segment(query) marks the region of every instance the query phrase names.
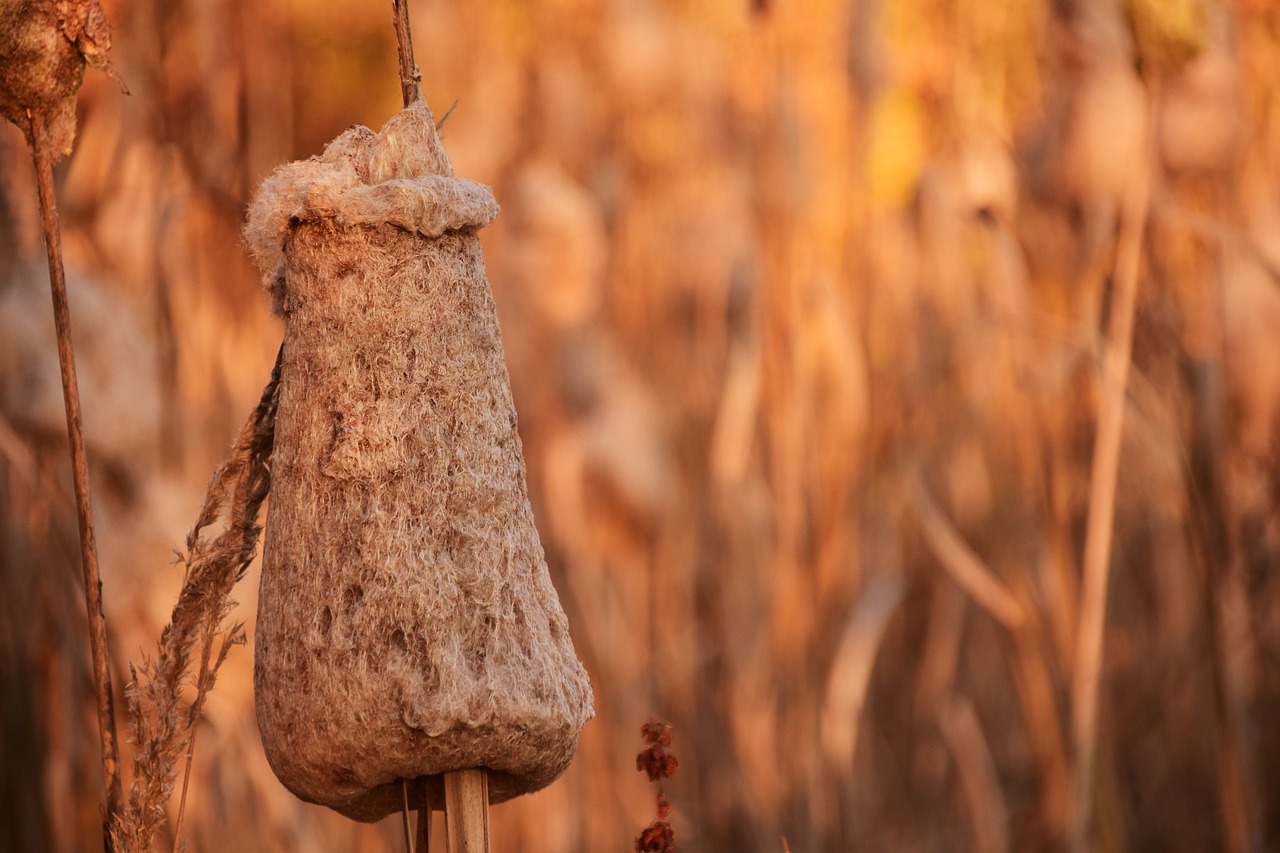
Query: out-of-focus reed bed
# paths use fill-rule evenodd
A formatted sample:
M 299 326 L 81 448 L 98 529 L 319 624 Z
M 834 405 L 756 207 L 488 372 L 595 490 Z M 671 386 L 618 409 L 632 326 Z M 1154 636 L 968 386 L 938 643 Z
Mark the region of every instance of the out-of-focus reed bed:
M 782 0 L 569 0 L 470 4 L 430 0 L 411 8 L 426 97 L 441 112 L 459 100 L 443 131 L 459 174 L 490 183 L 505 211 L 485 234 L 543 545 L 595 690 L 598 715 L 563 781 L 492 812 L 495 850 L 625 850 L 652 815 L 652 792 L 634 768 L 635 726 L 656 712 L 678 733 L 682 771 L 667 784 L 682 850 L 1020 850 L 1258 850 L 1280 848 L 1280 467 L 1280 8 L 1267 0 L 949 0 L 799 4 Z M 182 579 L 168 559 L 196 516 L 203 488 L 265 383 L 280 336 L 237 236 L 249 192 L 279 161 L 310 155 L 354 121 L 379 127 L 399 106 L 387 11 L 365 3 L 106 2 L 116 32 L 113 55 L 134 96 L 87 78 L 76 154 L 59 175 L 115 677 L 153 648 Z M 93 849 L 101 794 L 57 377 L 28 160 L 19 133 L 0 128 L 0 803 L 0 848 L 17 851 Z M 206 700 L 182 832 L 192 850 L 397 850 L 399 823 L 365 827 L 294 800 L 268 772 L 253 722 L 250 653 L 234 648 Z M 252 620 L 257 580 L 251 569 L 233 618 Z

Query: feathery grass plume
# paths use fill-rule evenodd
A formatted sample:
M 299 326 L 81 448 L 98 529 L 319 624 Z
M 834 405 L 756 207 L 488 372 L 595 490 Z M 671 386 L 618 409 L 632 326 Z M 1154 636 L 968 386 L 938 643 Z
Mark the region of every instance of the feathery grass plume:
M 169 623 L 161 632 L 156 659 L 145 658 L 139 668 L 130 664 L 131 682 L 126 694 L 129 717 L 129 735 L 136 748 L 128 798 L 124 813 L 111 832 L 118 851 L 148 851 L 156 831 L 165 820 L 167 804 L 174 790 L 177 762 L 185 750 L 189 774 L 196 725 L 206 696 L 232 646 L 244 642 L 243 624 L 225 622 L 233 603 L 229 595 L 253 559 L 261 529 L 256 519 L 270 486 L 269 462 L 273 447 L 280 367 L 279 357 L 258 406 L 243 427 L 231 453 L 214 474 L 196 522 L 186 540 L 184 582 Z M 202 644 L 195 698 L 187 705 L 182 700 L 182 683 L 189 676 L 195 643 Z M 223 530 L 211 539 L 201 533 L 222 517 Z M 182 823 L 180 810 L 175 836 Z

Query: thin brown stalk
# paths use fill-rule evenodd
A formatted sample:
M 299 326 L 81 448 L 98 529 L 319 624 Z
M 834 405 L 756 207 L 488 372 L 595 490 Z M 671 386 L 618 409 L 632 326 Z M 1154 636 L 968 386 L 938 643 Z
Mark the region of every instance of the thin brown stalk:
M 430 853 L 430 833 L 431 813 L 430 786 L 425 784 L 422 787 L 422 795 L 418 809 L 418 818 L 415 850 L 419 853 Z
M 93 673 L 97 698 L 97 713 L 101 743 L 106 805 L 104 820 L 104 841 L 107 852 L 112 850 L 110 827 L 122 808 L 123 794 L 112 685 L 110 680 L 105 621 L 92 514 L 86 455 L 82 433 L 82 421 L 71 333 L 69 308 L 61 249 L 60 228 L 52 177 L 53 158 L 40 141 L 44 136 L 44 118 L 39 110 L 29 111 L 31 147 L 37 176 L 38 197 L 48 259 L 59 360 L 72 465 Z
M 243 623 L 236 623 L 224 635 L 217 657 L 211 663 L 211 657 L 215 626 L 206 625 L 205 634 L 202 643 L 200 669 L 197 678 L 197 696 L 191 708 L 189 727 L 190 734 L 188 740 L 179 807 L 174 830 L 174 853 L 179 850 L 182 829 L 198 730 L 197 726 L 208 692 L 213 688 L 217 672 L 229 653 L 231 646 L 245 643 Z
M 400 81 L 403 103 L 406 107 L 422 98 L 421 87 L 421 72 L 414 61 L 408 12 L 408 0 L 393 0 L 393 19 L 396 38 Z
M 853 767 L 872 672 L 881 650 L 886 628 L 903 599 L 902 584 L 896 581 L 877 579 L 869 583 L 850 616 L 841 636 L 827 683 L 820 713 L 820 738 L 828 760 L 833 767 Z
M 1058 844 L 1065 840 L 1070 827 L 1071 768 L 1066 751 L 1065 731 L 1057 704 L 1050 658 L 1040 624 L 1029 622 L 1027 626 L 1014 634 L 1016 653 L 1011 665 L 1011 672 L 1021 707 L 1032 755 L 1038 768 L 1040 812 L 1048 834 Z
M 442 130 L 445 123 L 453 113 L 459 104 L 459 100 L 455 99 L 448 108 L 442 117 L 435 122 L 435 128 L 438 132 Z
M 189 782 L 193 764 L 195 745 L 198 730 L 193 721 L 198 719 L 205 694 L 201 688 L 198 693 L 196 702 L 192 709 L 193 722 L 188 738 L 179 805 L 173 836 L 173 853 L 179 850 L 189 786 Z M 200 669 L 197 679 L 197 685 L 203 685 L 207 678 L 212 644 L 207 640 L 202 643 Z
M 1083 585 L 1072 701 L 1075 756 L 1075 809 L 1072 840 L 1073 851 L 1088 850 L 1097 737 L 1099 699 L 1118 472 L 1123 433 L 1142 246 L 1149 212 L 1156 136 L 1154 123 L 1159 113 L 1157 81 L 1152 78 L 1148 108 L 1147 151 L 1121 218 L 1114 277 L 1115 287 L 1103 365 L 1092 469 L 1083 568 Z
M 402 777 L 401 779 L 402 795 L 402 825 L 404 841 L 405 853 L 414 853 L 414 847 L 411 827 L 410 822 L 410 812 L 408 792 L 408 780 Z

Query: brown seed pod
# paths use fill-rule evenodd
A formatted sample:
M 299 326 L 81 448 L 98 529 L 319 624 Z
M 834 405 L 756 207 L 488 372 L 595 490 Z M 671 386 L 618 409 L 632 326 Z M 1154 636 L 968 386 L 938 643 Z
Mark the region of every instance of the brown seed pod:
M 0 114 L 22 129 L 31 147 L 51 157 L 53 163 L 70 153 L 76 129 L 76 99 L 87 62 L 102 69 L 118 82 L 119 78 L 107 56 L 111 39 L 110 26 L 98 0 L 7 0 L 0 3 Z
M 357 820 L 375 820 L 401 808 L 400 781 L 465 769 L 487 769 L 491 803 L 541 788 L 563 772 L 594 709 L 587 674 L 577 659 L 534 525 L 497 320 L 477 233 L 499 210 L 486 186 L 454 177 L 426 105 L 418 101 L 376 134 L 357 126 L 332 142 L 321 157 L 287 165 L 265 182 L 251 208 L 246 236 L 286 327 L 256 643 L 255 684 L 259 726 L 269 761 L 281 781 L 302 799 L 327 805 Z

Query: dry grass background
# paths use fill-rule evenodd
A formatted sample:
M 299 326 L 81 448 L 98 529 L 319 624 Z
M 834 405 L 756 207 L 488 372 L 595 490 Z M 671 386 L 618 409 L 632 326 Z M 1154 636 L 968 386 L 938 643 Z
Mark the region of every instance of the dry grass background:
M 1065 850 L 1084 791 L 1093 850 L 1259 850 L 1280 848 L 1280 467 L 1280 8 L 1267 0 L 849 0 L 420 1 L 411 6 L 426 96 L 439 112 L 459 100 L 444 135 L 459 174 L 491 184 L 505 211 L 482 235 L 506 343 L 537 520 L 599 711 L 568 774 L 550 789 L 493 810 L 496 851 L 625 850 L 652 815 L 652 791 L 634 767 L 641 723 L 653 712 L 672 721 L 680 771 L 667 785 L 682 850 L 813 850 Z M 129 98 L 99 75 L 86 79 L 76 153 L 59 175 L 115 680 L 153 646 L 182 579 L 168 559 L 195 517 L 204 486 L 266 382 L 280 334 L 238 238 L 247 196 L 277 162 L 310 155 L 354 121 L 379 127 L 399 106 L 389 8 L 355 1 L 113 2 L 106 5 Z M 5 125 L 0 145 L 0 849 L 93 850 L 101 787 L 56 365 L 30 167 L 20 133 Z M 365 827 L 292 799 L 266 768 L 253 719 L 250 652 L 234 649 L 207 699 L 183 831 L 193 850 L 398 850 L 398 822 Z M 1091 491 L 1108 337 L 1124 314 L 1124 233 L 1142 250 L 1114 511 L 1106 614 L 1083 593 Z M 1082 697 L 1092 679 L 1080 632 L 1103 615 L 1095 768 L 1079 787 Z M 251 637 L 257 582 L 253 569 L 236 594 Z

